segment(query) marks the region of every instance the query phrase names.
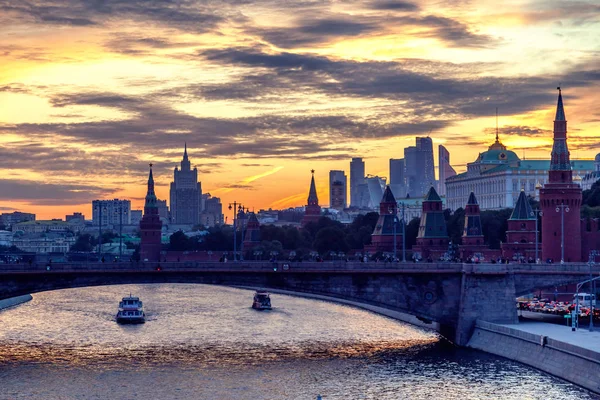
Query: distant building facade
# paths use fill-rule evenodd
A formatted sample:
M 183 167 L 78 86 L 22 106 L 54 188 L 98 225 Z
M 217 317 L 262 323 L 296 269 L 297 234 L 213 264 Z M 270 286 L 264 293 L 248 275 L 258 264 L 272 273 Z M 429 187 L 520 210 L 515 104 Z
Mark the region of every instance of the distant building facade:
M 202 194 L 203 202 L 203 210 L 201 214 L 200 223 L 206 227 L 211 227 L 216 225 L 220 225 L 224 224 L 224 217 L 222 209 L 222 204 L 219 197 L 212 197 L 210 193 Z
M 330 207 L 338 210 L 342 210 L 347 207 L 347 178 L 344 171 L 338 170 L 331 170 L 329 176 L 329 185 L 330 203 Z
M 143 214 L 143 210 L 132 210 L 130 211 L 131 219 L 131 225 L 139 225 L 140 220 L 141 221 Z
M 453 211 L 464 206 L 467 202 L 470 192 L 474 192 L 478 199 L 481 210 L 488 210 L 514 207 L 522 189 L 529 195 L 537 198 L 539 188 L 548 181 L 548 172 L 550 168 L 550 160 L 521 160 L 516 153 L 507 149 L 496 136 L 496 141 L 484 152 L 480 153 L 476 160 L 468 164 L 466 172 L 450 177 L 446 179 L 446 198 L 447 207 Z M 574 175 L 584 175 L 592 170 L 595 163 L 591 160 L 572 160 L 568 162 Z
M 92 218 L 94 226 L 119 226 L 119 224 L 127 225 L 131 223 L 131 204 L 130 200 L 112 199 L 114 200 L 96 200 L 92 201 Z
M 185 144 L 184 153 L 181 163 L 181 169 L 175 166 L 174 173 L 174 179 L 170 186 L 170 201 L 171 223 L 176 224 L 188 224 L 195 225 L 200 223 L 200 215 L 202 211 L 201 204 L 202 193 L 201 184 L 198 180 L 198 172 L 197 168 L 191 169 L 191 164 L 188 157 L 187 150 L 187 144 Z
M 590 190 L 593 184 L 600 180 L 600 153 L 596 155 L 594 162 L 594 170 L 582 176 L 581 186 L 582 190 Z
M 77 222 L 84 223 L 85 221 L 85 217 L 82 213 L 78 212 L 74 212 L 73 214 L 65 216 L 65 221 L 68 222 Z
M 36 219 L 36 215 L 34 214 L 15 211 L 11 213 L 4 213 L 0 214 L 0 224 L 4 225 L 5 227 L 9 228 L 13 225 L 22 222 L 33 221 Z
M 446 179 L 456 175 L 456 172 L 453 168 L 450 163 L 450 153 L 443 145 L 439 145 L 438 150 L 438 166 L 439 170 L 438 191 L 439 196 L 446 196 Z

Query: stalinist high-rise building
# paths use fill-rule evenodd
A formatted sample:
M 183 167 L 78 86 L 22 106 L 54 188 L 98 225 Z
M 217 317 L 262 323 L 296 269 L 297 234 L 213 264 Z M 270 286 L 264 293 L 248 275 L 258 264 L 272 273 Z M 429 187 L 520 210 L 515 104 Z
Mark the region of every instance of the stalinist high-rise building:
M 184 150 L 183 158 L 181 162 L 181 169 L 175 166 L 174 173 L 174 179 L 170 187 L 170 201 L 171 223 L 176 224 L 190 224 L 194 225 L 200 223 L 200 216 L 202 204 L 202 193 L 201 184 L 198 180 L 198 173 L 197 168 L 191 169 L 191 165 L 188 157 L 186 144 Z

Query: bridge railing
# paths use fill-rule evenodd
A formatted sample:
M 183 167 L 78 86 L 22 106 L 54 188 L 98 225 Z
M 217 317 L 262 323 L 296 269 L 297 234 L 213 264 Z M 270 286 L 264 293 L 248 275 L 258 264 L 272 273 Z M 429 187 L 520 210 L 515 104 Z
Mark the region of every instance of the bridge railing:
M 429 263 L 351 262 L 340 261 L 320 262 L 299 262 L 279 261 L 275 262 L 259 261 L 215 262 L 202 262 L 185 261 L 181 262 L 144 262 L 66 263 L 0 264 L 0 274 L 5 273 L 73 272 L 98 272 L 185 271 L 197 271 L 268 272 L 306 272 L 329 271 L 382 272 L 386 271 L 411 273 L 418 272 L 429 273 L 433 272 L 448 273 L 503 274 L 511 273 L 530 274 L 577 274 L 582 275 L 590 273 L 590 265 L 586 263 L 554 264 L 488 264 Z M 600 273 L 600 265 L 594 265 L 591 271 L 595 276 Z
M 288 271 L 301 272 L 328 271 L 358 271 L 362 272 L 375 271 L 405 271 L 409 272 L 419 271 L 428 272 L 435 271 L 456 273 L 462 270 L 462 264 L 450 263 L 418 263 L 348 262 L 341 261 L 321 262 L 297 262 L 279 261 L 275 262 L 259 261 L 239 261 L 235 262 L 149 262 L 77 263 L 0 264 L 0 273 L 19 273 L 60 272 L 92 272 L 129 271 L 133 272 L 140 271 L 216 271 L 261 271 L 284 272 Z

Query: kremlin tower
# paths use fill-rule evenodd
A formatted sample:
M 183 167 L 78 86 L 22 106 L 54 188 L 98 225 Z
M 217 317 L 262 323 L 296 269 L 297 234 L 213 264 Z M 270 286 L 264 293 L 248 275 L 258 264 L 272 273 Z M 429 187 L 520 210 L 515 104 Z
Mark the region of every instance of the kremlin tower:
M 540 203 L 542 211 L 542 262 L 550 259 L 556 262 L 562 261 L 567 262 L 578 262 L 582 260 L 581 249 L 582 245 L 580 219 L 580 209 L 582 201 L 582 189 L 578 184 L 574 183 L 567 144 L 567 125 L 560 86 L 554 127 L 554 140 L 551 155 L 551 161 L 548 181 L 540 191 Z
M 319 220 L 321 212 L 321 208 L 318 203 L 318 199 L 316 189 L 314 178 L 314 170 L 311 170 L 312 175 L 309 193 L 307 204 L 305 208 L 305 214 L 301 222 L 303 227 L 310 222 L 316 222 Z
M 448 251 L 449 239 L 445 220 L 442 200 L 432 186 L 426 196 L 422 204 L 422 212 L 416 244 L 413 248 L 413 256 L 418 253 L 423 260 L 431 259 L 436 260 L 441 256 Z
M 373 253 L 380 251 L 386 252 L 390 252 L 394 250 L 394 236 L 396 241 L 396 251 L 402 251 L 402 222 L 397 220 L 397 202 L 388 184 L 386 188 L 380 203 L 379 217 L 374 230 L 371 236 L 372 241 L 370 245 L 365 246 L 365 249 Z M 394 235 L 394 222 L 396 225 L 396 231 Z
M 161 245 L 161 233 L 162 223 L 159 216 L 156 196 L 154 190 L 154 183 L 152 171 L 152 164 L 150 164 L 147 193 L 145 199 L 144 214 L 140 223 L 140 234 L 141 238 L 140 253 L 140 257 L 141 261 L 160 261 Z
M 474 192 L 471 192 L 468 199 L 465 209 L 465 215 L 463 232 L 462 237 L 462 244 L 459 246 L 460 256 L 463 260 L 470 258 L 476 255 L 482 256 L 486 253 L 488 249 L 485 245 L 480 213 L 480 209 Z
M 521 190 L 511 216 L 508 221 L 508 226 L 506 243 L 501 243 L 502 252 L 503 256 L 510 260 L 535 260 L 537 255 L 535 250 L 536 242 L 537 225 L 536 223 L 537 215 L 533 210 L 527 198 L 524 190 Z M 538 250 L 541 243 L 538 241 Z

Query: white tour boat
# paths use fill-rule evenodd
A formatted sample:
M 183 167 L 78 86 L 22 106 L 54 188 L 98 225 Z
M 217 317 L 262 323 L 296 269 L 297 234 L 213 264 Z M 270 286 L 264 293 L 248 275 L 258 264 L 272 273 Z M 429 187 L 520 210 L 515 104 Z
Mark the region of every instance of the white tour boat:
M 130 296 L 122 298 L 122 300 L 119 304 L 119 308 L 116 317 L 116 321 L 119 323 L 128 323 L 132 324 L 143 323 L 145 322 L 145 314 L 143 310 L 143 306 L 142 301 L 140 301 L 138 297 L 134 297 L 130 295 Z

